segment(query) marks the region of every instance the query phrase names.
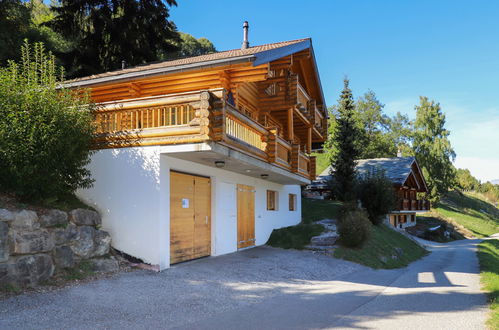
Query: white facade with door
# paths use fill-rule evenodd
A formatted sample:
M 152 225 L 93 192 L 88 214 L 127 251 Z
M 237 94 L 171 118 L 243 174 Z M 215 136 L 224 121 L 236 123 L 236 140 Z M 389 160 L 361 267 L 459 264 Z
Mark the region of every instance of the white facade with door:
M 266 243 L 273 229 L 294 225 L 301 221 L 300 182 L 293 184 L 278 183 L 286 181 L 281 171 L 276 172 L 274 181 L 273 171 L 266 180 L 253 173 L 259 168 L 248 165 L 232 154 L 226 156 L 227 162 L 233 167 L 221 168 L 209 166 L 212 162 L 211 154 L 201 152 L 197 153 L 200 163 L 179 158 L 180 152 L 187 157 L 207 146 L 189 145 L 182 146 L 154 146 L 99 150 L 92 157 L 92 161 L 89 167 L 95 180 L 93 188 L 77 191 L 78 196 L 101 212 L 103 222 L 101 226 L 111 234 L 113 247 L 123 252 L 163 269 L 168 268 L 170 264 L 170 172 L 175 171 L 210 178 L 211 186 L 211 250 L 210 255 L 215 256 L 237 251 L 238 236 L 237 223 L 237 197 L 236 188 L 238 184 L 254 187 L 255 241 L 256 246 Z M 275 191 L 277 199 L 277 210 L 267 210 L 267 190 Z M 297 196 L 294 210 L 290 210 L 290 194 Z

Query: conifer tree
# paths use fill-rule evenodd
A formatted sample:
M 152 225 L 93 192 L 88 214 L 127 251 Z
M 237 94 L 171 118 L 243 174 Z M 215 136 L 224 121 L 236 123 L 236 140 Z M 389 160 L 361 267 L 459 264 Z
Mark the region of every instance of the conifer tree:
M 445 127 L 445 115 L 441 110 L 440 104 L 430 100 L 426 97 L 420 97 L 420 104 L 415 107 L 416 113 L 415 128 L 413 144 L 415 155 L 421 167 L 429 189 L 429 199 L 433 202 L 437 202 L 442 194 L 446 193 L 448 189 L 454 186 L 456 174 L 455 169 L 452 163 L 455 157 L 455 153 L 448 138 L 450 133 Z
M 53 7 L 56 15 L 50 25 L 65 37 L 72 41 L 73 45 L 72 51 L 63 54 L 59 54 L 67 68 L 72 68 L 67 72 L 71 76 L 78 76 L 94 74 L 121 68 L 124 60 L 127 66 L 136 65 L 158 60 L 161 56 L 178 50 L 177 44 L 180 40 L 174 23 L 168 20 L 169 16 L 169 6 L 177 5 L 175 0 L 86 0 L 80 1 L 60 0 L 60 6 Z
M 349 85 L 349 80 L 344 78 L 344 87 L 341 93 L 337 108 L 338 114 L 336 121 L 336 127 L 333 138 L 337 150 L 333 154 L 331 159 L 332 173 L 331 173 L 335 180 L 336 194 L 339 199 L 345 201 L 351 201 L 355 199 L 355 191 L 354 186 L 356 174 L 355 167 L 355 159 L 358 157 L 359 153 L 356 141 L 361 138 L 359 129 L 355 117 L 355 103 Z

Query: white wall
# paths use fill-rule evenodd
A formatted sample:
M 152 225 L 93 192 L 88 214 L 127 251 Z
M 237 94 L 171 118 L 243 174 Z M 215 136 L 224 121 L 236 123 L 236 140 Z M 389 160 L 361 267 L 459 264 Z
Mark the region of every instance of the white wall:
M 96 182 L 93 188 L 76 192 L 78 196 L 87 202 L 94 205 L 103 217 L 103 229 L 109 231 L 113 240 L 112 245 L 123 252 L 142 259 L 147 263 L 158 265 L 163 269 L 169 267 L 169 171 L 175 170 L 196 175 L 210 176 L 212 185 L 212 255 L 219 255 L 237 251 L 237 224 L 236 183 L 255 186 L 255 225 L 256 245 L 261 245 L 266 243 L 273 229 L 298 224 L 301 219 L 301 210 L 300 187 L 296 185 L 282 185 L 232 172 L 167 156 L 168 147 L 155 146 L 101 150 L 92 156 L 92 161 L 89 167 Z M 278 211 L 266 211 L 266 189 L 278 191 Z M 288 211 L 288 193 L 297 194 L 297 211 Z

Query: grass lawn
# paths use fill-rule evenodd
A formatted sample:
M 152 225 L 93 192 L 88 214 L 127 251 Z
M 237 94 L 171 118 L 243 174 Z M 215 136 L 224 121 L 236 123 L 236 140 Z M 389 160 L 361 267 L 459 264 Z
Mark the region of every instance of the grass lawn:
M 381 268 L 388 269 L 404 267 L 410 263 L 428 254 L 428 252 L 410 239 L 384 225 L 379 225 L 372 228 L 371 236 L 365 244 L 360 248 L 349 248 L 341 246 L 334 251 L 334 257 L 347 260 L 377 269 Z M 396 255 L 396 259 L 391 257 Z
M 488 293 L 488 298 L 491 310 L 491 314 L 488 321 L 488 325 L 495 330 L 499 329 L 499 240 L 486 240 L 478 245 L 478 255 L 481 271 L 481 280 L 483 287 Z
M 305 246 L 309 244 L 312 237 L 321 234 L 325 228 L 319 224 L 299 224 L 297 225 L 274 230 L 271 235 L 267 243 L 269 245 L 274 247 L 278 247 L 286 249 L 290 249 L 291 248 L 300 250 L 305 248 Z
M 469 193 L 461 194 L 457 192 L 449 192 L 436 206 L 435 211 L 443 217 L 451 219 L 468 229 L 477 237 L 486 237 L 495 233 L 499 232 L 499 210 L 491 204 L 482 199 L 478 195 Z
M 309 223 L 320 220 L 325 219 L 333 219 L 337 218 L 340 207 L 342 202 L 327 200 L 320 200 L 314 199 L 302 198 L 302 219 L 303 223 Z
M 330 160 L 328 159 L 328 155 L 325 153 L 311 153 L 313 154 L 311 155 L 316 157 L 316 171 L 317 175 L 318 175 L 327 168 L 330 164 Z

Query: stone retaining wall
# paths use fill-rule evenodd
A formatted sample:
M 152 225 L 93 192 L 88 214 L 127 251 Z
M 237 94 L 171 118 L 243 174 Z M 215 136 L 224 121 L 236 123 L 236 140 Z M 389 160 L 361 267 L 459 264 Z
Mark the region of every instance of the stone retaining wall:
M 98 229 L 101 223 L 101 218 L 97 212 L 85 209 L 77 209 L 67 212 L 55 209 L 38 211 L 0 209 L 0 285 L 28 286 L 32 287 L 50 278 L 55 272 L 64 268 L 70 268 L 83 259 L 88 259 L 97 272 L 101 268 L 108 270 L 118 270 L 118 263 L 115 259 L 101 258 L 109 253 L 111 238 L 107 232 Z

